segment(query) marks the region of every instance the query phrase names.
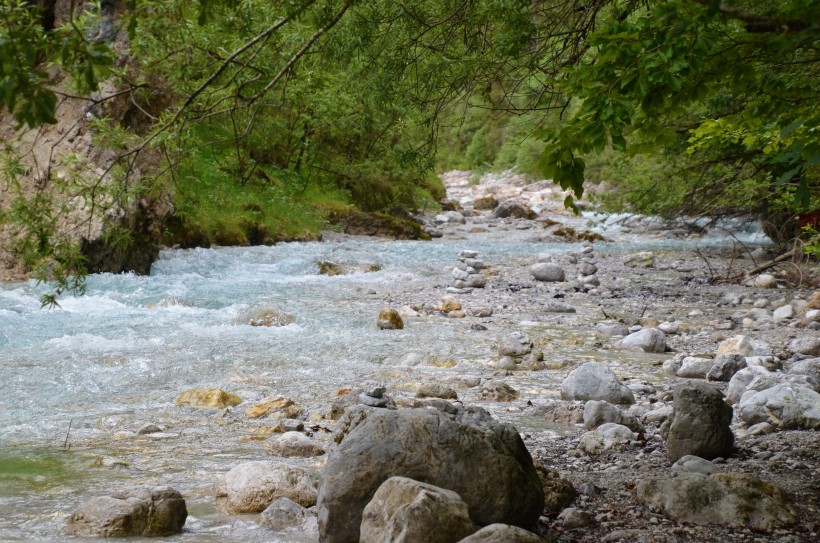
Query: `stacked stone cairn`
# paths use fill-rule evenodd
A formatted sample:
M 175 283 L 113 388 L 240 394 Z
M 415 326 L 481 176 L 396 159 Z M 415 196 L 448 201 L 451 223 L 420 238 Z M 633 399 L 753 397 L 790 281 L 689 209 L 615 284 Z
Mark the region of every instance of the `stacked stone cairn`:
M 586 244 L 581 248 L 579 256 L 575 257 L 581 259 L 578 263 L 579 269 L 579 274 L 576 281 L 581 285 L 586 286 L 600 286 L 600 281 L 597 276 L 597 263 L 594 254 L 594 250 L 592 244 Z
M 458 255 L 458 261 L 452 271 L 453 281 L 447 291 L 451 293 L 467 293 L 471 292 L 473 288 L 483 288 L 486 284 L 486 278 L 478 271 L 486 267 L 484 262 L 478 258 L 478 252 L 470 250 L 462 250 Z

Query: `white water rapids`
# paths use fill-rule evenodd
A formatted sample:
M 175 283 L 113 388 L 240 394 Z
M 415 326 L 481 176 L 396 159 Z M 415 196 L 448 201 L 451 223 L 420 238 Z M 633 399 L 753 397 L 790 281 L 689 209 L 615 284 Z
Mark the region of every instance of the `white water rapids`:
M 430 242 L 353 239 L 330 243 L 291 243 L 268 247 L 164 251 L 148 277 L 104 274 L 89 277 L 87 296 L 63 298 L 57 310 L 40 309 L 38 298 L 46 290 L 31 283 L 0 284 L 0 541 L 61 541 L 66 517 L 81 501 L 130 484 L 171 484 L 185 495 L 190 515 L 184 534 L 167 539 L 183 542 L 240 542 L 301 541 L 296 535 L 281 536 L 259 527 L 250 516 L 226 516 L 215 509 L 209 487 L 224 472 L 243 460 L 265 458 L 264 445 L 248 438 L 248 427 L 219 412 L 174 407 L 174 399 L 191 387 L 218 387 L 241 396 L 247 405 L 268 397 L 282 395 L 319 414 L 328 407 L 336 390 L 371 383 L 423 382 L 454 375 L 489 375 L 485 364 L 495 356 L 498 339 L 520 325 L 515 319 L 500 318 L 490 334 L 471 331 L 463 319 L 428 317 L 409 319 L 403 331 L 377 332 L 374 317 L 394 292 L 410 293 L 424 285 L 440 285 L 442 295 L 459 250 L 476 249 L 487 263 L 530 264 L 538 252 L 565 252 L 578 246 L 532 242 L 533 231 L 506 229 L 469 235 L 468 240 L 448 237 Z M 525 399 L 557 396 L 555 385 L 566 372 L 549 370 L 523 376 L 515 383 Z M 647 248 L 673 248 L 694 242 L 669 242 L 633 236 L 621 243 L 596 245 L 596 251 L 631 251 Z M 331 277 L 318 274 L 317 261 L 379 265 L 380 271 Z M 248 311 L 273 309 L 293 316 L 294 323 L 280 327 L 254 327 L 247 324 Z M 410 351 L 419 353 L 427 360 L 457 360 L 456 370 L 426 365 L 408 370 L 389 363 Z M 600 359 L 610 356 L 569 345 L 550 356 Z M 134 431 L 147 422 L 166 429 L 154 436 L 134 436 Z M 497 407 L 493 412 L 523 428 L 537 426 Z M 564 336 L 568 327 L 553 327 L 542 334 Z M 727 236 L 698 242 L 721 245 L 732 241 Z M 304 541 L 312 541 L 316 534 L 304 534 Z M 614 226 L 604 234 L 618 236 Z

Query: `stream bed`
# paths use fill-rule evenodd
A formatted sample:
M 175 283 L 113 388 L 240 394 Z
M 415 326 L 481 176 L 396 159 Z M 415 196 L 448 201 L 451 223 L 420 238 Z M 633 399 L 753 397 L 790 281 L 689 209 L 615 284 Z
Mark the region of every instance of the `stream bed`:
M 316 534 L 278 535 L 258 526 L 252 516 L 227 516 L 215 508 L 211 489 L 221 474 L 242 461 L 270 457 L 253 432 L 267 423 L 242 420 L 241 409 L 265 398 L 284 395 L 304 407 L 310 424 L 330 428 L 333 422 L 322 419 L 339 389 L 386 383 L 389 391 L 411 395 L 417 383 L 491 376 L 487 364 L 496 357 L 499 337 L 521 328 L 550 346 L 550 360 L 604 360 L 620 374 L 646 383 L 656 381 L 663 355 L 636 355 L 596 349 L 593 330 L 578 323 L 591 317 L 595 305 L 579 306 L 579 313 L 540 320 L 527 306 L 546 292 L 542 285 L 524 285 L 518 306 L 490 297 L 496 313 L 489 319 L 450 319 L 434 314 L 406 318 L 404 330 L 378 331 L 375 326 L 377 311 L 418 295 L 418 303 L 433 304 L 421 294 L 443 296 L 459 250 L 475 249 L 490 266 L 490 287 L 503 290 L 505 268 L 526 268 L 539 252 L 561 254 L 581 247 L 573 244 L 539 242 L 531 229 L 510 226 L 473 234 L 462 228 L 431 242 L 344 237 L 328 242 L 282 244 L 270 247 L 164 250 L 149 276 L 101 274 L 89 277 L 86 296 L 61 298 L 59 309 L 40 309 L 39 298 L 46 288 L 32 283 L 0 283 L 0 541 L 61 541 L 66 519 L 81 501 L 135 483 L 172 485 L 185 495 L 190 515 L 184 532 L 168 540 L 192 542 L 316 541 Z M 735 243 L 728 234 L 695 241 L 620 234 L 610 229 L 617 242 L 594 245 L 599 254 L 649 249 L 669 253 L 696 245 L 719 246 Z M 175 407 L 175 399 L 184 389 L 216 386 L 245 400 L 234 412 Z M 558 366 L 552 370 L 517 373 L 507 381 L 522 392 L 521 402 L 558 397 L 557 385 L 567 373 Z M 497 417 L 513 423 L 522 431 L 557 432 L 517 408 L 476 400 L 477 390 L 459 389 L 461 399 L 487 407 Z M 291 323 L 273 327 L 249 325 L 255 314 L 273 311 L 293 317 Z M 339 262 L 359 271 L 334 277 L 318 274 L 318 261 Z M 409 369 L 394 362 L 413 351 L 427 362 Z M 138 435 L 136 431 L 148 422 L 162 427 L 160 434 Z M 488 331 L 472 330 L 470 322 L 483 322 Z M 294 461 L 306 465 L 319 465 L 321 458 Z

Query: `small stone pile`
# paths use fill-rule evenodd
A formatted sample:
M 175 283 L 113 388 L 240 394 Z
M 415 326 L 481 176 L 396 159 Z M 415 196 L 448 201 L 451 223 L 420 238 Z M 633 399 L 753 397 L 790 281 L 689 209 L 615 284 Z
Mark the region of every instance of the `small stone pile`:
M 600 286 L 600 281 L 597 276 L 598 269 L 596 260 L 594 256 L 594 250 L 592 244 L 585 244 L 581 249 L 579 254 L 576 258 L 580 259 L 579 266 L 579 274 L 577 278 L 578 283 L 585 286 Z
M 486 284 L 486 278 L 478 271 L 486 267 L 484 262 L 478 258 L 478 252 L 470 250 L 461 250 L 458 255 L 458 261 L 452 271 L 453 281 L 447 291 L 451 293 L 467 293 L 471 292 L 473 288 L 483 288 Z

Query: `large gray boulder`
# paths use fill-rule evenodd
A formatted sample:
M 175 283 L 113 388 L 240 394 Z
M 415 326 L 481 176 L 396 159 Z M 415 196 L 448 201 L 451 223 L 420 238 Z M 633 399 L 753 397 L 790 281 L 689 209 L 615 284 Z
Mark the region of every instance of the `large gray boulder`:
M 470 519 L 468 507 L 458 494 L 451 491 L 403 477 L 392 477 L 381 485 L 363 511 L 359 543 L 370 543 L 399 542 L 406 543 L 453 543 L 477 531 L 479 527 Z
M 748 425 L 766 422 L 784 429 L 820 429 L 820 394 L 807 386 L 789 383 L 781 383 L 750 395 L 744 395 L 739 405 L 739 416 Z
M 315 505 L 317 496 L 316 476 L 307 469 L 273 461 L 252 461 L 240 464 L 227 472 L 216 488 L 216 503 L 218 508 L 230 514 L 243 513 L 255 513 L 263 511 L 277 498 L 286 497 L 306 508 Z
M 629 335 L 619 342 L 618 346 L 623 349 L 635 351 L 641 351 L 649 353 L 661 353 L 665 352 L 667 347 L 665 334 L 659 330 L 654 328 L 644 328 Z
M 136 536 L 150 537 L 170 535 L 181 532 L 187 518 L 187 508 L 183 498 L 179 492 L 169 487 L 156 487 L 152 488 L 138 487 L 106 496 L 94 497 L 80 505 L 68 520 L 68 529 L 73 535 L 83 537 L 113 537 Z
M 620 382 L 612 370 L 603 364 L 595 362 L 588 362 L 569 373 L 560 386 L 562 400 L 603 400 L 613 404 L 631 404 L 635 402 L 634 395 L 630 389 Z
M 751 475 L 739 473 L 719 473 L 711 475 L 696 473 L 679 472 L 673 477 L 644 479 L 637 483 L 637 497 L 645 504 L 659 508 L 667 515 L 679 521 L 703 525 L 713 524 L 743 527 L 768 531 L 790 525 L 795 521 L 795 516 L 785 504 L 786 493 L 780 488 L 762 481 Z
M 392 411 L 356 407 L 346 413 L 336 438 L 339 446 L 330 453 L 322 473 L 318 502 L 320 540 L 324 543 L 353 543 L 359 541 L 362 512 L 382 483 L 393 476 L 403 476 L 456 492 L 468 504 L 472 520 L 480 525 L 502 522 L 525 527 L 535 524 L 544 507 L 543 489 L 529 453 L 516 429 L 511 425 L 497 422 L 485 410 L 475 407 L 458 407 L 447 404 L 438 409 L 412 409 Z
M 530 267 L 530 271 L 536 281 L 549 282 L 561 282 L 565 280 L 565 272 L 559 265 L 551 263 L 537 263 Z
M 533 533 L 519 527 L 496 523 L 485 527 L 471 535 L 459 541 L 458 543 L 545 543 L 545 540 Z
M 707 459 L 729 456 L 733 452 L 734 436 L 730 428 L 733 414 L 732 408 L 726 404 L 720 391 L 703 382 L 694 381 L 679 384 L 674 388 L 673 412 L 671 425 L 666 439 L 668 459 L 673 462 L 686 455 L 692 455 Z

